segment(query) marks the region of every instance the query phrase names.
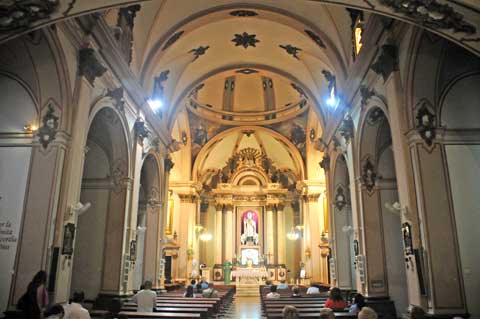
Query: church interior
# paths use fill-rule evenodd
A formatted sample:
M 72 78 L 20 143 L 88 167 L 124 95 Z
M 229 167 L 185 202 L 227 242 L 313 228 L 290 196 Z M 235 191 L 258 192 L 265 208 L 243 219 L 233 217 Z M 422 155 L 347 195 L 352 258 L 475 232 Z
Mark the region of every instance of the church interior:
M 339 287 L 347 301 L 358 292 L 381 318 L 417 318 L 411 308 L 421 309 L 425 318 L 480 318 L 480 203 L 480 1 L 476 0 L 68 0 L 0 0 L 0 318 L 19 318 L 19 302 L 38 271 L 48 273 L 44 284 L 49 306 L 68 303 L 75 292 L 83 291 L 92 318 L 100 317 L 113 299 L 127 303 L 147 280 L 157 294 L 157 311 L 141 318 L 282 318 L 280 310 L 264 302 L 263 286 L 283 284 L 304 289 L 315 285 L 326 296 L 330 288 Z M 181 295 L 192 280 L 211 282 L 220 295 L 205 314 L 185 307 Z M 318 309 L 304 307 L 297 318 L 317 317 Z M 166 299 L 174 316 L 159 306 Z M 357 318 L 357 314 L 349 315 L 335 312 L 336 317 Z M 283 305 L 303 306 L 286 298 Z M 132 310 L 126 318 L 139 318 Z

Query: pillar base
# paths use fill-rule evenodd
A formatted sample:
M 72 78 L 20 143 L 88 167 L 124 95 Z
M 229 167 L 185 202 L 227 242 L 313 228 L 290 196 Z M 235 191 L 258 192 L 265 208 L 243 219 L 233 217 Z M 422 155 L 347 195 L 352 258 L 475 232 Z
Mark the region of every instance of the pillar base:
M 379 316 L 380 317 L 386 319 L 392 319 L 397 318 L 395 306 L 394 302 L 388 297 L 367 297 L 366 300 L 366 306 L 367 306 L 375 310 Z

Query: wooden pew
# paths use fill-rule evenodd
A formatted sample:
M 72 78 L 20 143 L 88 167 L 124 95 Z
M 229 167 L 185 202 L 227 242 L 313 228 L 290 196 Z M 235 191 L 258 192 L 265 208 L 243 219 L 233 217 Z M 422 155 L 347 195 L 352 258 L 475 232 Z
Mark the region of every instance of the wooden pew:
M 125 316 L 128 318 L 201 318 L 201 315 L 199 313 L 177 312 L 165 312 L 161 313 L 147 312 L 130 312 L 124 311 L 126 312 L 120 312 L 119 315 L 121 316 Z

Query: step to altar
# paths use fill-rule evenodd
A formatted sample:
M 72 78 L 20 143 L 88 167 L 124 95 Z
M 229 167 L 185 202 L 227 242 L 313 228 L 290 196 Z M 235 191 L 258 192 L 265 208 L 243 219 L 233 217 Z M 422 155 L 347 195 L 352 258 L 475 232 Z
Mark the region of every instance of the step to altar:
M 252 285 L 244 284 L 242 285 L 236 285 L 236 296 L 245 297 L 256 297 L 260 296 L 259 289 L 259 285 Z

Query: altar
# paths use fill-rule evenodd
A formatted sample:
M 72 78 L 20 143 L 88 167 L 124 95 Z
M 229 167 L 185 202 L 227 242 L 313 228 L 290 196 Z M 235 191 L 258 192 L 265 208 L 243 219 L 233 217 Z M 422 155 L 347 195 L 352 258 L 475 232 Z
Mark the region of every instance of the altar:
M 268 274 L 265 267 L 260 267 L 258 268 L 238 268 L 232 271 L 232 275 L 235 279 L 236 289 L 236 296 L 259 296 L 259 286 L 265 283 L 265 279 L 267 278 Z

